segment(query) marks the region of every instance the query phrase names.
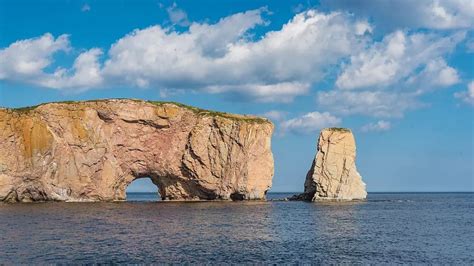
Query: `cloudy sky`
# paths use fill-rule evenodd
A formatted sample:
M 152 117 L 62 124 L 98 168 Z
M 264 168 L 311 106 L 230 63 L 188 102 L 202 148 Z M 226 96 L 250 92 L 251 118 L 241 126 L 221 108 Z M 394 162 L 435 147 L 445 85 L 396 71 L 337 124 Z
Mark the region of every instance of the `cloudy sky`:
M 358 147 L 357 163 L 369 191 L 474 191 L 474 0 L 413 0 L 231 1 L 122 1 L 48 1 L 2 0 L 0 4 L 0 107 L 18 107 L 53 101 L 124 97 L 181 102 L 203 108 L 229 112 L 257 114 L 270 118 L 277 125 L 272 144 L 275 160 L 275 173 L 273 191 L 302 191 L 305 175 L 314 156 L 317 136 L 321 127 L 350 127 L 355 134 Z M 140 182 L 132 185 L 132 190 L 153 190 L 149 182 Z

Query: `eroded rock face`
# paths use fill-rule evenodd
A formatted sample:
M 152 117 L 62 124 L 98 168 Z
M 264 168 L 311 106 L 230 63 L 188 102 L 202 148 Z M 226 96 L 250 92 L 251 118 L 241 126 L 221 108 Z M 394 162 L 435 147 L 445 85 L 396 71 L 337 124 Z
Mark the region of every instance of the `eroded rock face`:
M 356 168 L 355 162 L 356 154 L 356 147 L 354 137 L 351 131 L 347 129 L 335 128 L 329 128 L 321 131 L 318 141 L 317 148 L 317 153 L 310 170 L 308 172 L 306 177 L 304 193 L 293 199 L 298 199 L 315 201 L 320 200 L 342 200 L 365 199 L 367 194 L 364 183 Z
M 105 100 L 73 103 L 51 103 L 28 109 L 0 109 L 0 201 L 17 202 L 57 200 L 55 201 L 101 201 L 124 200 L 127 186 L 136 178 L 149 177 L 158 186 L 161 197 L 167 200 L 258 199 L 263 199 L 272 182 L 273 170 L 273 159 L 270 146 L 273 124 L 267 120 L 255 117 L 216 113 L 171 103 L 156 103 L 134 100 Z

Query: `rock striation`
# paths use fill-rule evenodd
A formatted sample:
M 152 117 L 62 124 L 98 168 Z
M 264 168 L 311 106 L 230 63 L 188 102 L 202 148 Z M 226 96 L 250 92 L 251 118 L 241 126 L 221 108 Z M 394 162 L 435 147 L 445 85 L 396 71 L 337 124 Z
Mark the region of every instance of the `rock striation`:
M 356 156 L 356 148 L 354 136 L 349 129 L 339 128 L 328 128 L 322 130 L 319 136 L 317 147 L 317 153 L 312 165 L 306 176 L 306 180 L 304 186 L 304 193 L 294 197 L 293 199 L 300 200 L 314 201 L 323 200 L 342 200 L 365 199 L 367 194 L 364 183 L 356 168 L 355 162 Z
M 271 186 L 274 168 L 271 147 L 272 123 L 262 118 L 207 111 L 175 103 L 120 99 L 98 101 L 51 103 L 20 109 L 0 109 L 0 201 L 9 202 L 54 201 L 106 201 L 125 200 L 127 186 L 137 178 L 150 177 L 164 200 L 202 200 L 227 199 L 240 200 L 263 199 Z

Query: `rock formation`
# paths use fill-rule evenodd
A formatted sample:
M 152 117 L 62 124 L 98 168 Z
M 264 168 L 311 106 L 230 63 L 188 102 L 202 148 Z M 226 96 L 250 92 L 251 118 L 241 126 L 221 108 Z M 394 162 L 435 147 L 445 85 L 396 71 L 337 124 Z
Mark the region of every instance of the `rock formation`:
M 161 197 L 166 200 L 263 199 L 272 182 L 273 170 L 273 159 L 270 146 L 273 129 L 272 123 L 262 118 L 207 111 L 175 103 L 149 102 L 138 100 L 101 100 L 99 101 L 52 103 L 21 109 L 0 109 L 0 201 L 15 202 L 42 201 L 104 201 L 125 200 L 127 186 L 136 178 L 149 177 L 158 186 Z
M 307 174 L 304 189 L 304 193 L 293 198 L 296 199 L 311 201 L 324 200 L 342 200 L 365 199 L 367 194 L 365 188 L 365 184 L 362 179 L 355 166 L 356 148 L 354 137 L 352 133 L 349 129 L 337 128 L 329 128 L 321 131 L 318 141 L 317 148 L 317 153 L 312 165 Z

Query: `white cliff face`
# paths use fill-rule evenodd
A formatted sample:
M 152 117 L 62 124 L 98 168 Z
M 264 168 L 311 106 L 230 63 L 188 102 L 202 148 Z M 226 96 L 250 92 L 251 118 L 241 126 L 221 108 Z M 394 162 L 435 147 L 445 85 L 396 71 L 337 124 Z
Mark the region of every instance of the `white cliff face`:
M 35 201 L 103 201 L 124 200 L 127 186 L 136 178 L 149 177 L 157 185 L 164 200 L 263 199 L 272 182 L 273 172 L 273 157 L 271 151 L 271 137 L 274 127 L 268 120 L 256 117 L 218 113 L 172 103 L 162 103 L 133 100 L 104 100 L 98 101 L 45 104 L 34 108 L 14 109 L 0 109 L 0 201 L 16 202 Z
M 305 190 L 303 194 L 299 196 L 300 198 L 313 201 L 322 200 L 342 200 L 365 199 L 367 195 L 365 184 L 362 179 L 356 168 L 355 162 L 356 156 L 356 147 L 354 137 L 351 131 L 347 129 L 333 128 L 329 128 L 321 131 L 318 141 L 316 156 L 310 169 L 307 174 L 305 184 Z

